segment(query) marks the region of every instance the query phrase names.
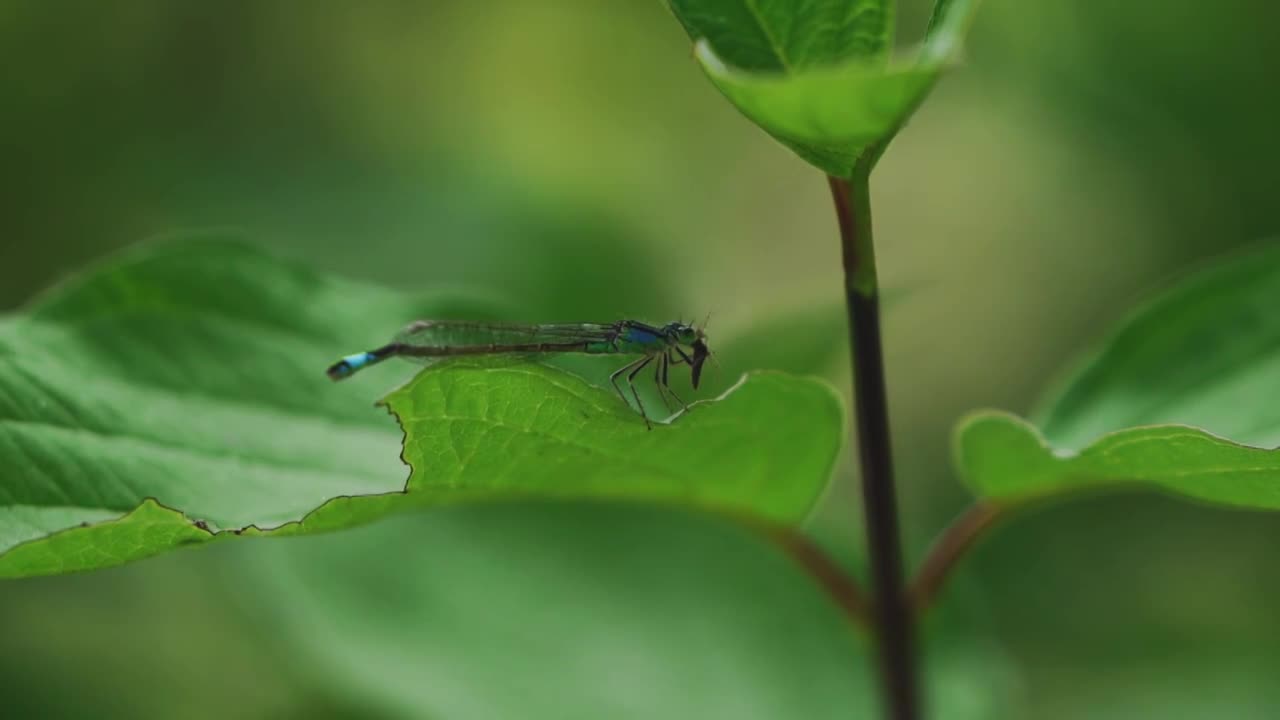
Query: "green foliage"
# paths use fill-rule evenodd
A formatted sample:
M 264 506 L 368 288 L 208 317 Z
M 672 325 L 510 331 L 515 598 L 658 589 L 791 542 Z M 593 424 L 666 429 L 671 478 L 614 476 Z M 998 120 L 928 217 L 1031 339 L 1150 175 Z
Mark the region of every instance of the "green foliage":
M 376 287 L 329 278 L 262 255 L 243 245 L 208 239 L 146 247 L 55 290 L 20 315 L 0 324 L 0 493 L 0 578 L 106 567 L 216 537 L 266 532 L 292 534 L 345 527 L 403 508 L 464 500 L 521 497 L 600 498 L 689 503 L 777 521 L 798 521 L 825 485 L 841 442 L 842 415 L 835 393 L 818 381 L 768 374 L 751 376 L 723 400 L 699 403 L 678 422 L 649 431 L 614 395 L 561 371 L 532 364 L 504 367 L 462 362 L 439 364 L 390 396 L 391 409 L 404 418 L 415 475 L 406 486 L 395 422 L 370 406 L 372 381 L 386 383 L 407 367 L 388 364 L 334 386 L 322 371 L 338 355 L 385 341 L 391 331 L 413 317 L 474 316 L 485 308 L 459 298 L 416 299 Z M 753 447 L 770 461 L 729 449 Z
M 720 400 L 696 403 L 668 423 L 655 423 L 651 431 L 615 394 L 559 370 L 539 365 L 468 359 L 439 364 L 388 396 L 386 402 L 405 430 L 403 459 L 415 470 L 409 481 L 409 491 L 483 497 L 528 496 L 673 501 L 791 523 L 803 519 L 830 476 L 843 435 L 841 404 L 826 384 L 771 372 L 750 375 Z
M 823 0 L 807 3 L 718 0 L 669 0 L 670 7 L 696 44 L 696 57 L 713 83 L 747 117 L 824 173 L 849 178 L 860 158 L 887 143 L 912 114 L 958 48 L 978 5 L 977 0 L 953 0 L 939 3 L 922 48 L 906 62 L 886 62 L 893 34 L 893 2 L 886 0 Z
M 1165 425 L 1123 430 L 1108 434 L 1078 452 L 1054 451 L 1032 425 L 1010 414 L 989 412 L 976 414 L 963 421 L 958 442 L 957 464 L 970 485 L 983 496 L 1003 500 L 1015 500 L 1100 486 L 1148 484 L 1192 498 L 1236 506 L 1280 510 L 1280 452 L 1239 445 L 1192 427 Z
M 799 4 L 789 0 L 668 0 L 669 7 L 694 40 L 705 39 L 716 49 L 723 61 L 750 72 L 792 72 L 848 61 L 885 62 L 892 45 L 895 3 L 891 0 L 816 0 Z
M 1272 244 L 1239 254 L 1194 273 L 1137 309 L 1077 368 L 1049 396 L 1033 417 L 1052 441 L 1067 446 L 1080 446 L 1106 432 L 1139 424 L 1174 423 L 1194 425 L 1239 442 L 1262 447 L 1280 446 L 1280 404 L 1271 400 L 1280 396 L 1280 315 L 1277 311 L 1277 290 L 1280 286 L 1280 246 Z
M 1280 392 L 1280 318 L 1275 311 L 1275 288 L 1280 285 L 1280 251 L 1270 247 L 1224 263 L 1190 278 L 1136 312 L 1058 389 L 1038 415 L 1043 434 L 1027 422 L 1003 413 L 978 413 L 962 422 L 956 434 L 957 462 L 967 482 L 982 495 L 1009 500 L 1100 486 L 1141 483 L 1197 499 L 1245 507 L 1280 509 L 1280 451 L 1270 450 L 1280 439 L 1280 406 L 1268 400 Z
M 230 548 L 245 559 L 245 572 L 235 579 L 262 630 L 283 641 L 298 669 L 333 691 L 352 693 L 398 716 L 500 718 L 875 718 L 876 681 L 867 640 L 827 598 L 817 584 L 775 547 L 734 524 L 662 508 L 613 504 L 528 503 L 491 507 L 454 507 L 427 514 L 406 514 L 341 534 Z M 1012 690 L 1002 654 L 985 645 L 947 637 L 931 642 L 928 678 L 936 718 L 958 720 L 998 717 Z
M 853 706 L 872 713 L 873 676 L 862 638 L 816 586 L 781 553 L 728 524 L 703 522 L 686 514 L 614 506 L 576 507 L 556 504 L 447 510 L 427 516 L 407 515 L 347 533 L 257 548 L 260 571 L 248 575 L 247 586 L 263 588 L 253 600 L 263 607 L 263 625 L 281 633 L 323 683 L 368 695 L 374 705 L 418 717 L 637 718 L 682 717 L 842 717 Z M 409 681 L 426 673 L 432 682 Z

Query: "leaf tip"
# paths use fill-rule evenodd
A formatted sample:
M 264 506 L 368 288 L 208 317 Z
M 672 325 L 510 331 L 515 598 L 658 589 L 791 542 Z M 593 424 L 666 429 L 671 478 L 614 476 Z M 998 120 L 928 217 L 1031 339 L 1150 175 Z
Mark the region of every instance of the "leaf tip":
M 1020 462 L 1052 455 L 1052 449 L 1043 435 L 1036 426 L 1016 414 L 1001 410 L 988 408 L 969 411 L 957 421 L 952 437 L 952 451 L 953 463 L 964 483 L 980 495 L 985 495 L 983 478 L 987 475 L 989 465 L 1013 458 Z

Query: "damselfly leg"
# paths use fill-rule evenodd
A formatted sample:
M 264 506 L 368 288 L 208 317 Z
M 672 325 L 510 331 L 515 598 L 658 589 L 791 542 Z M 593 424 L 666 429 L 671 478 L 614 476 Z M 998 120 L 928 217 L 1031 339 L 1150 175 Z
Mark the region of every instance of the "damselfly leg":
M 637 408 L 645 422 L 647 428 L 653 429 L 636 390 L 633 382 L 635 375 L 653 359 L 653 355 L 646 355 L 619 368 L 609 375 L 609 380 L 616 392 L 625 404 L 630 405 L 629 401 L 618 384 L 618 378 L 626 373 L 625 381 L 635 400 Z
M 684 410 L 688 411 L 688 406 L 673 389 L 669 386 L 669 367 L 673 364 L 678 364 L 672 357 L 670 351 L 663 353 L 660 367 L 661 373 L 661 379 L 657 383 L 666 402 L 666 394 L 675 399 Z M 670 411 L 671 407 L 668 402 L 667 406 Z M 655 372 L 655 380 L 657 380 L 657 375 Z
M 670 401 L 672 397 L 683 406 L 683 402 L 676 396 L 669 386 L 669 376 L 668 369 L 670 359 L 668 353 L 663 353 L 657 359 L 654 365 L 655 369 L 654 376 L 654 383 L 665 406 L 669 412 L 673 412 L 674 409 Z
M 626 380 L 641 415 L 645 422 L 647 428 L 651 430 L 652 426 L 636 389 L 634 382 L 636 375 L 642 370 L 654 359 L 655 355 L 647 355 L 635 364 L 634 368 L 627 376 Z

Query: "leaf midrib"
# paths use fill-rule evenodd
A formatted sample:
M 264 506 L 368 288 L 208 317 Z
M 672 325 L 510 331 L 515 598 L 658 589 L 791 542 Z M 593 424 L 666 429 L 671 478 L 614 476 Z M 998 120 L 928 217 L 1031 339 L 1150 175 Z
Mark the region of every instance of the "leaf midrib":
M 769 42 L 771 48 L 777 56 L 777 60 L 785 72 L 789 73 L 793 71 L 793 67 L 787 57 L 782 45 L 778 41 L 765 23 L 754 0 L 743 0 L 745 6 L 755 21 L 765 39 Z

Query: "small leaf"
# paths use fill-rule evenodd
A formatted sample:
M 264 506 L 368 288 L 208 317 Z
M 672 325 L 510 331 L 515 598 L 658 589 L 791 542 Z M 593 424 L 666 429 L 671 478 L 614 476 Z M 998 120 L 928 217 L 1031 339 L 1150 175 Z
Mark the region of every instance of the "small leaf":
M 1089 487 L 1141 483 L 1197 499 L 1245 507 L 1280 509 L 1280 451 L 1271 449 L 1280 441 L 1280 405 L 1272 401 L 1280 392 L 1280 249 L 1272 247 L 1229 261 L 1192 276 L 1145 306 L 1123 323 L 1091 358 L 1057 388 L 1037 415 L 1043 433 L 1027 422 L 1005 413 L 978 413 L 959 424 L 956 441 L 957 463 L 967 482 L 981 495 L 1010 500 Z
M 1055 451 L 1033 425 L 1011 414 L 988 411 L 972 415 L 961 423 L 956 461 L 961 474 L 975 491 L 986 497 L 1004 500 L 1018 500 L 1102 486 L 1147 485 L 1199 500 L 1241 507 L 1280 510 L 1280 451 L 1249 447 L 1228 441 L 1194 427 L 1168 425 L 1133 428 L 1110 433 L 1078 452 Z
M 872 145 L 887 143 L 919 105 L 946 64 L 954 58 L 976 9 L 978 0 L 955 0 L 939 3 L 923 46 L 913 59 L 885 66 L 883 51 L 888 47 L 891 22 L 883 21 L 885 36 L 877 43 L 857 42 L 872 32 L 846 32 L 846 26 L 826 19 L 836 8 L 854 18 L 860 15 L 891 18 L 891 3 L 824 2 L 820 3 L 728 3 L 711 0 L 671 0 L 672 9 L 696 44 L 695 55 L 714 84 L 743 114 L 809 162 L 830 175 L 849 178 L 856 164 Z M 837 29 L 823 38 L 843 38 L 817 45 L 810 40 L 823 26 Z M 789 62 L 792 56 L 802 57 L 803 62 Z
M 420 443 L 439 442 L 442 454 L 460 447 L 475 455 L 424 458 L 408 488 L 395 421 L 372 406 L 375 385 L 406 375 L 410 366 L 386 364 L 340 385 L 327 381 L 322 370 L 339 355 L 379 343 L 409 319 L 477 305 L 454 297 L 422 300 L 369 285 L 332 279 L 266 256 L 249 246 L 213 238 L 145 247 L 48 293 L 25 313 L 0 322 L 0 578 L 104 568 L 184 545 L 242 534 L 295 534 L 348 527 L 406 508 L 477 498 L 539 495 L 629 498 L 719 506 L 754 516 L 797 520 L 823 486 L 840 443 L 841 411 L 832 391 L 819 382 L 778 376 L 756 376 L 723 401 L 699 404 L 687 417 L 651 432 L 617 397 L 562 372 L 533 365 L 499 369 L 448 363 L 432 368 L 392 398 L 412 400 L 410 417 L 422 420 L 434 400 L 444 407 L 477 409 L 500 424 L 467 433 L 462 418 L 413 426 Z M 583 413 L 601 421 L 571 439 L 596 438 L 631 484 L 609 488 L 594 463 L 582 462 L 581 472 L 557 475 L 567 424 L 542 426 L 559 411 L 566 422 L 580 422 Z M 515 449 L 522 450 L 518 484 L 496 474 Z M 727 443 L 773 449 L 772 457 L 727 452 Z M 521 420 L 539 423 L 517 438 L 507 424 Z M 447 388 L 449 395 L 432 398 L 430 387 Z M 510 380 L 519 372 L 530 378 L 523 386 Z M 667 475 L 655 472 L 669 458 Z
M 752 374 L 718 401 L 696 403 L 669 423 L 655 423 L 651 431 L 615 394 L 559 370 L 536 364 L 511 365 L 502 361 L 461 360 L 434 365 L 386 399 L 405 431 L 404 459 L 414 470 L 409 482 L 410 492 L 435 492 L 472 497 L 534 496 L 645 500 L 684 503 L 790 523 L 801 521 L 821 492 L 832 471 L 842 436 L 842 408 L 833 390 L 823 383 L 770 372 Z
M 854 166 L 869 146 L 889 136 L 906 120 L 932 84 L 936 74 L 933 70 L 911 68 L 888 71 L 872 69 L 860 64 L 817 69 L 800 74 L 763 76 L 745 73 L 724 65 L 705 42 L 698 42 L 696 55 L 714 84 L 743 114 L 806 160 L 827 174 L 847 178 L 852 174 Z

